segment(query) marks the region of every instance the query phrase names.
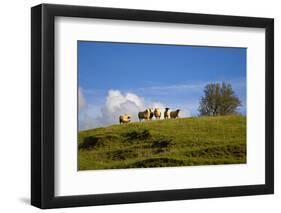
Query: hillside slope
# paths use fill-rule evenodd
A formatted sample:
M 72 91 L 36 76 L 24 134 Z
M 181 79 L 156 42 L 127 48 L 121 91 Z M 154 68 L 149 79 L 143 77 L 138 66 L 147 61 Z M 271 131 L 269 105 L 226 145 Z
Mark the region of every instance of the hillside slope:
M 157 120 L 119 125 L 113 125 L 108 127 L 95 129 L 79 132 L 78 145 L 78 164 L 79 170 L 103 169 L 130 168 L 161 167 L 201 165 L 230 164 L 246 163 L 246 117 L 242 116 L 220 116 L 216 117 L 197 117 L 162 120 Z

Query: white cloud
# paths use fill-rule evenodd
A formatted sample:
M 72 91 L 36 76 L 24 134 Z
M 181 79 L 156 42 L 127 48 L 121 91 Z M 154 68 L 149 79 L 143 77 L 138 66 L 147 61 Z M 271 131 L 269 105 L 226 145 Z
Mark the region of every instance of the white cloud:
M 97 123 L 101 125 L 105 125 L 117 123 L 118 121 L 119 116 L 123 114 L 127 114 L 131 116 L 131 120 L 133 121 L 137 121 L 138 120 L 137 115 L 139 111 L 145 110 L 148 106 L 144 99 L 145 98 L 140 97 L 135 94 L 131 93 L 122 93 L 118 90 L 110 90 L 106 99 L 105 105 L 101 108 L 101 114 L 97 119 Z
M 86 101 L 83 91 L 83 89 L 79 87 L 78 92 L 78 103 L 79 111 L 86 106 Z

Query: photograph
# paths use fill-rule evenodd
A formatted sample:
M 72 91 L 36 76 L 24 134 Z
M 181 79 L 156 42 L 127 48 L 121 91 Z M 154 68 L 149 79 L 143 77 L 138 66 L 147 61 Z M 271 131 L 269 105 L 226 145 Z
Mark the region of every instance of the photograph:
M 31 140 L 30 161 L 30 205 L 43 209 L 122 204 L 187 200 L 216 198 L 274 194 L 274 122 L 274 81 L 274 19 L 271 12 L 267 17 L 261 17 L 254 9 L 242 14 L 229 11 L 223 14 L 219 11 L 209 11 L 210 5 L 205 7 L 204 13 L 190 8 L 179 10 L 168 7 L 169 11 L 158 8 L 151 10 L 129 7 L 119 7 L 53 4 L 44 3 L 32 6 L 30 28 L 31 55 L 29 80 L 30 86 L 31 116 Z M 250 212 L 253 205 L 247 201 Z M 10 127 L 15 127 L 13 118 Z M 227 204 L 220 209 L 225 211 Z M 193 209 L 199 209 L 197 203 Z M 245 8 L 254 6 L 249 4 Z
M 109 42 L 97 41 L 83 41 L 77 41 L 78 80 L 78 170 L 92 170 L 167 167 L 194 166 L 232 164 L 247 164 L 246 120 L 247 116 L 246 89 L 247 48 L 239 47 L 196 46 L 188 45 Z

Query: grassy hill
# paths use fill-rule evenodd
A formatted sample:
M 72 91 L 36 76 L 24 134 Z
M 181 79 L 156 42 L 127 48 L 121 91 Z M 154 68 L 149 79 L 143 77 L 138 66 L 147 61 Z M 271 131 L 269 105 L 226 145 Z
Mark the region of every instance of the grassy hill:
M 164 120 L 156 120 L 109 126 L 104 128 L 98 128 L 79 132 L 78 145 L 78 164 L 79 170 L 106 169 L 129 168 L 163 167 L 180 166 L 205 165 L 246 163 L 246 116 L 219 116 L 217 117 L 199 117 L 183 118 Z

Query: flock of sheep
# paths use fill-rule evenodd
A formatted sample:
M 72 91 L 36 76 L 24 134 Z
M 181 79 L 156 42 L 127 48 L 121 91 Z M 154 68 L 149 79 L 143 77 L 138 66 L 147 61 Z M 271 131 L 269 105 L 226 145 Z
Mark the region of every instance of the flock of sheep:
M 154 110 L 151 108 L 149 108 L 144 111 L 138 113 L 138 115 L 139 121 L 146 120 L 152 120 L 154 116 L 155 118 L 156 119 L 160 119 L 162 114 L 160 109 L 159 108 L 155 108 Z M 170 111 L 170 109 L 169 108 L 165 108 L 164 115 L 164 119 L 176 118 L 179 117 L 180 108 L 175 111 Z M 119 122 L 120 124 L 125 123 L 129 123 L 131 120 L 131 116 L 127 114 L 125 114 L 119 116 Z

